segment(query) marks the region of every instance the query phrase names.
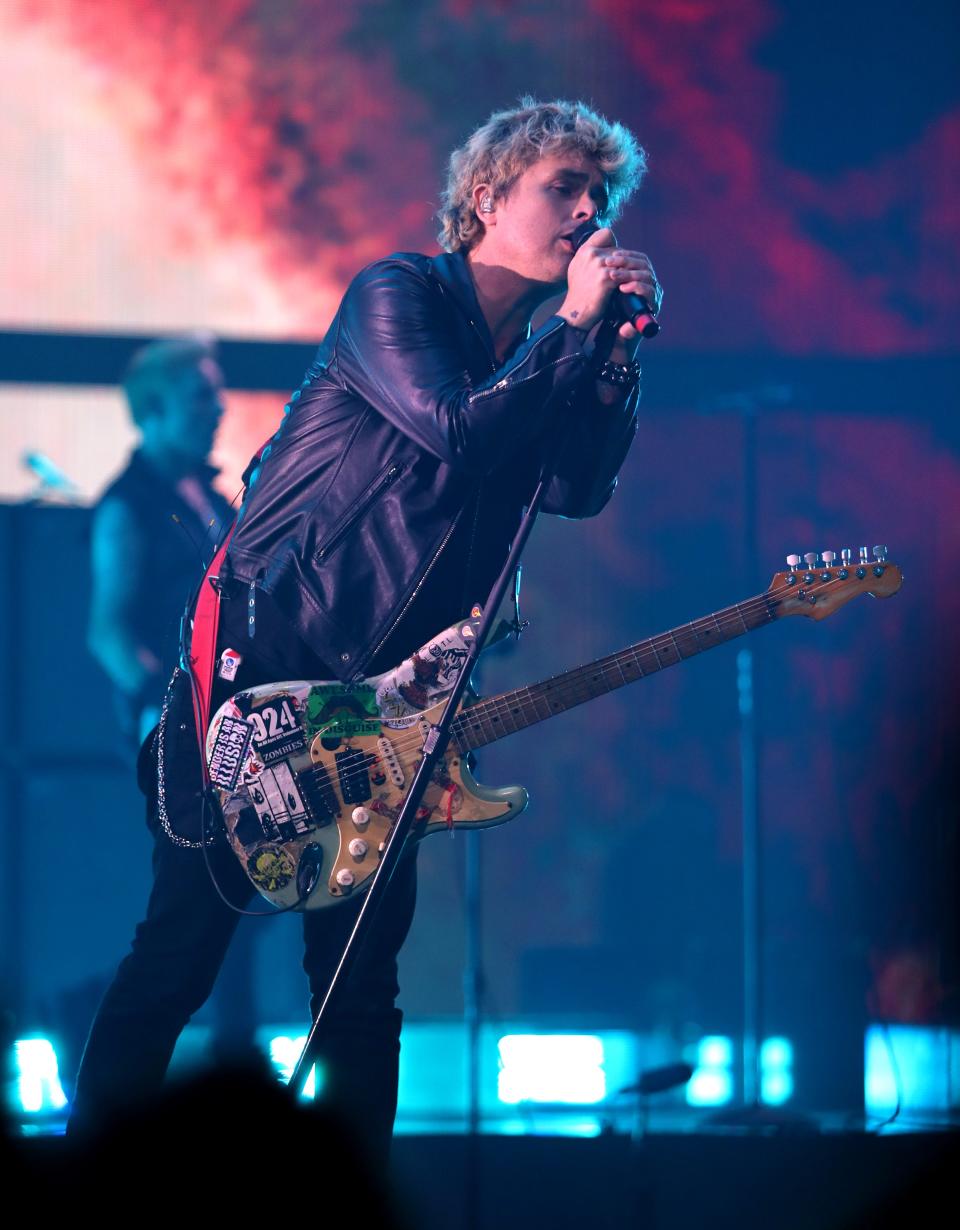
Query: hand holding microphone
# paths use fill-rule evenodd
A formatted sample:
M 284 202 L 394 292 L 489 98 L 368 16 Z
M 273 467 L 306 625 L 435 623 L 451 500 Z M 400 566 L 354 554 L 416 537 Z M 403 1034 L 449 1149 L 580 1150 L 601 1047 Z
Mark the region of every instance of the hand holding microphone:
M 639 335 L 645 338 L 655 337 L 661 328 L 656 318 L 662 302 L 663 292 L 648 257 L 642 253 L 616 247 L 615 237 L 609 228 L 598 228 L 595 222 L 589 221 L 577 228 L 570 237 L 576 251 L 568 270 L 568 293 L 558 313 L 576 327 L 591 329 L 604 317 L 620 328 L 620 338 L 627 342 Z

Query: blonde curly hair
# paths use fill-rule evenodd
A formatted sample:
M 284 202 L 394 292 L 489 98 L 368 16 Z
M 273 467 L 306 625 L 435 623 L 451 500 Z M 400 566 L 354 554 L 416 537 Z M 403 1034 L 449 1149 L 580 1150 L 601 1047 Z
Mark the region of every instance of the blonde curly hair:
M 583 103 L 560 100 L 542 104 L 530 96 L 522 97 L 517 108 L 495 112 L 450 156 L 447 182 L 437 216 L 441 226 L 437 240 L 446 251 L 470 250 L 481 238 L 484 229 L 473 204 L 472 191 L 478 183 L 488 184 L 493 198 L 506 196 L 519 176 L 543 156 L 574 150 L 595 162 L 607 181 L 608 201 L 601 220 L 605 225 L 614 221 L 639 184 L 647 168 L 645 152 L 631 132 L 617 121 L 612 123 Z

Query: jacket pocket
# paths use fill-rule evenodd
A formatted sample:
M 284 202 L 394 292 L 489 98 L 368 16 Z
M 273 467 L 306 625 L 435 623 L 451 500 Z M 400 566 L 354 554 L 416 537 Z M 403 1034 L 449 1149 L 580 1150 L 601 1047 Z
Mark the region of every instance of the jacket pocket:
M 389 463 L 347 509 L 331 529 L 327 536 L 314 553 L 315 561 L 324 562 L 336 549 L 385 492 L 404 472 L 405 466 L 403 462 L 394 461 Z

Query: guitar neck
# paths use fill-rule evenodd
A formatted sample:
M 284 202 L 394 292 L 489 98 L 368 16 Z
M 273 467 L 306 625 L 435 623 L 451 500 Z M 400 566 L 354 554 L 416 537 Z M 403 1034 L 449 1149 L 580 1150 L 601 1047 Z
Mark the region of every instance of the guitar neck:
M 777 600 L 768 592 L 637 643 L 585 666 L 578 667 L 531 686 L 520 688 L 480 701 L 462 712 L 453 724 L 452 735 L 462 752 L 480 747 L 671 666 L 770 623 L 776 619 Z

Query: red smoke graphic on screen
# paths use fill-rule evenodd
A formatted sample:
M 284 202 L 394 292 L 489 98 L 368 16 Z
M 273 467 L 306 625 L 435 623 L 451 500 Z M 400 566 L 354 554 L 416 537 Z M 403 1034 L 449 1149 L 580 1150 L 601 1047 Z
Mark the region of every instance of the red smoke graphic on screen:
M 561 15 L 545 5 L 435 0 L 412 9 L 389 3 L 340 5 L 299 0 L 272 9 L 241 0 L 205 4 L 136 1 L 102 7 L 75 0 L 20 0 L 11 11 L 19 22 L 85 62 L 112 121 L 132 148 L 157 218 L 153 230 L 177 260 L 192 260 L 199 280 L 222 259 L 250 267 L 249 333 L 321 333 L 347 280 L 360 266 L 392 249 L 432 247 L 434 211 L 448 149 L 494 106 L 505 105 L 522 90 L 585 96 L 634 127 L 651 154 L 651 177 L 637 207 L 624 221 L 624 238 L 650 246 L 669 293 L 662 345 L 861 353 L 930 350 L 952 346 L 957 321 L 957 214 L 947 174 L 960 147 L 960 116 L 944 113 L 916 142 L 826 181 L 787 165 L 775 150 L 774 132 L 782 94 L 777 76 L 754 61 L 756 45 L 777 23 L 777 10 L 764 0 L 725 5 L 669 0 L 653 5 L 597 0 Z M 892 218 L 910 242 L 882 244 L 867 260 L 857 249 L 857 232 Z M 69 112 L 53 74 L 43 89 Z M 114 215 L 113 226 L 132 229 L 138 219 Z M 818 237 L 827 227 L 845 238 L 835 244 Z

